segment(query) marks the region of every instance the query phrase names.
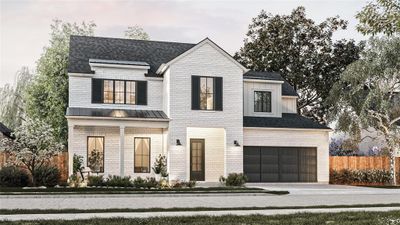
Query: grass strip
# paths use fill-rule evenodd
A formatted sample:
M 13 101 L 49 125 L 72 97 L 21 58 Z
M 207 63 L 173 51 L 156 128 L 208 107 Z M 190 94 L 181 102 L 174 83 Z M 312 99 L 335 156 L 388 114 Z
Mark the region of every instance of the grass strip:
M 129 212 L 166 212 L 199 211 L 219 211 L 242 210 L 269 210 L 292 209 L 308 209 L 323 208 L 327 209 L 334 208 L 360 208 L 383 207 L 400 207 L 400 203 L 395 203 L 391 204 L 367 204 L 345 205 L 327 205 L 305 206 L 298 206 L 276 207 L 239 207 L 219 208 L 207 207 L 185 208 L 148 208 L 136 209 L 124 208 L 120 209 L 116 208 L 108 209 L 0 209 L 0 215 L 28 214 L 53 214 L 68 213 L 72 214 L 79 213 L 94 213 Z

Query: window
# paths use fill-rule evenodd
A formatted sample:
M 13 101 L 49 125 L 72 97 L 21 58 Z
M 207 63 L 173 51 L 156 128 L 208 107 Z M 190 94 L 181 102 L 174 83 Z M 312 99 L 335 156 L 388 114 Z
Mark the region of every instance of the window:
M 115 81 L 115 103 L 118 104 L 123 104 L 125 103 L 124 99 L 125 85 L 125 81 Z
M 92 79 L 92 103 L 122 104 L 147 105 L 147 81 L 132 81 L 120 80 L 98 79 Z
M 112 80 L 104 80 L 104 93 L 103 100 L 104 98 L 104 103 L 113 103 L 114 101 L 114 81 Z
M 135 96 L 135 88 L 136 90 L 135 86 L 136 86 L 134 81 L 126 81 L 126 90 L 125 94 L 126 104 L 135 104 L 136 101 L 134 100 L 136 99 Z
M 192 110 L 213 110 L 222 111 L 222 99 L 223 101 L 222 92 L 223 85 L 222 81 L 222 77 L 212 77 L 192 76 Z
M 255 91 L 254 94 L 254 112 L 271 112 L 271 92 L 267 91 Z
M 88 146 L 87 155 L 87 166 L 94 172 L 100 172 L 100 173 L 104 172 L 104 137 L 88 137 L 87 142 L 87 148 Z
M 136 137 L 134 141 L 135 148 L 134 157 L 134 172 L 137 173 L 150 173 L 150 138 L 142 138 Z

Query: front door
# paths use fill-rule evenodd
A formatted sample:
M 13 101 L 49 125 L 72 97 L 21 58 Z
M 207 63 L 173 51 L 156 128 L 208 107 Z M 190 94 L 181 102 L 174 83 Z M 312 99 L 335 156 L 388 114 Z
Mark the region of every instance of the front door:
M 200 181 L 204 181 L 205 179 L 205 162 L 204 158 L 205 146 L 204 142 L 205 143 L 204 139 L 190 139 L 190 180 Z

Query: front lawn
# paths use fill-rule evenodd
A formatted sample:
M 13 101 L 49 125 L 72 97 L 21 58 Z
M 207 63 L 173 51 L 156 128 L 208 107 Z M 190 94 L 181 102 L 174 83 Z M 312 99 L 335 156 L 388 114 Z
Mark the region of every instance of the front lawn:
M 9 188 L 2 187 L 0 190 L 0 195 L 31 195 L 42 194 L 46 195 L 55 194 L 59 195 L 60 194 L 120 194 L 193 194 L 234 193 L 251 193 L 270 194 L 274 194 L 279 195 L 290 194 L 286 191 L 270 191 L 259 188 L 233 187 L 208 187 L 184 188 L 162 189 L 152 189 L 130 188 L 57 188 L 35 189 Z
M 295 225 L 304 224 L 309 224 L 358 225 L 362 225 L 366 224 L 371 225 L 377 225 L 400 224 L 400 211 L 393 211 L 389 212 L 355 212 L 333 213 L 317 213 L 313 214 L 309 213 L 303 213 L 287 215 L 265 216 L 258 215 L 244 216 L 221 216 L 217 217 L 203 216 L 179 217 L 164 217 L 141 219 L 124 219 L 120 218 L 104 219 L 77 220 L 71 221 L 54 220 L 50 221 L 36 221 L 0 222 L 0 224 L 15 225 L 83 225 L 127 225 L 144 224 L 148 225 L 159 224 L 167 225 L 186 224 L 205 224 L 209 225 L 220 224 L 238 225 L 257 224 Z

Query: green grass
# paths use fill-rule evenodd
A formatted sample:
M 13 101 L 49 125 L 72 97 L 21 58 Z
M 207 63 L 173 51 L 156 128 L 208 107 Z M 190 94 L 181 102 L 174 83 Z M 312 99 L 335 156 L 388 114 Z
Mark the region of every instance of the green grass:
M 240 225 L 258 224 L 281 225 L 319 224 L 342 225 L 392 225 L 400 223 L 400 211 L 391 211 L 389 212 L 354 212 L 332 213 L 302 213 L 287 215 L 265 216 L 260 215 L 242 216 L 217 216 L 219 217 L 203 216 L 177 217 L 160 217 L 141 219 L 125 219 L 121 218 L 101 219 L 78 220 L 68 221 L 57 220 L 47 221 L 36 221 L 0 222 L 0 224 L 15 225 L 98 225 L 153 225 L 158 224 L 166 225 L 189 224 L 203 224 L 210 225 L 219 224 Z
M 204 207 L 190 208 L 152 208 L 132 209 L 126 208 L 120 209 L 116 208 L 110 209 L 0 209 L 0 215 L 26 214 L 44 214 L 73 213 L 94 213 L 127 212 L 160 212 L 183 211 L 214 211 L 237 210 L 262 210 L 285 209 L 301 209 L 324 208 L 358 208 L 381 207 L 400 207 L 400 203 L 396 204 L 369 204 L 347 205 L 335 205 L 305 206 L 301 206 L 293 207 L 295 206 L 279 207 L 246 207 L 224 208 L 208 208 Z
M 163 189 L 149 189 L 127 188 L 57 188 L 35 189 L 9 188 L 2 187 L 0 190 L 0 195 L 35 195 L 39 194 L 48 195 L 58 194 L 56 195 L 71 194 L 135 194 L 158 194 L 162 193 L 169 194 L 198 194 L 221 193 L 255 193 L 272 194 L 279 195 L 290 194 L 286 191 L 270 191 L 259 188 L 232 187 L 214 187 L 204 188 L 200 187 L 194 188 L 185 188 Z

